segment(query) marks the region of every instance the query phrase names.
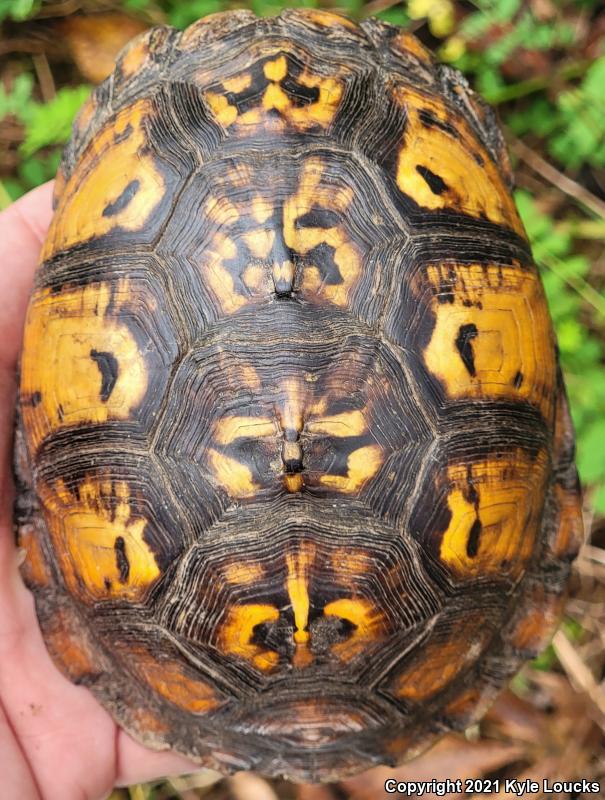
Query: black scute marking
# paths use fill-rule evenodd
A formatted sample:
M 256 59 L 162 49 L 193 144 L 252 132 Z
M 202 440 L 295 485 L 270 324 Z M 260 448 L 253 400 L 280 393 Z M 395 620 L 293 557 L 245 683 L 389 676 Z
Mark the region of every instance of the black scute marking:
M 103 209 L 102 216 L 105 217 L 110 217 L 117 214 L 126 208 L 136 194 L 140 186 L 140 181 L 136 179 L 128 183 L 128 184 L 116 200 L 110 203 Z
M 517 389 L 522 385 L 524 376 L 522 372 L 518 370 L 514 377 L 513 382 L 514 387 Z
M 335 252 L 335 248 L 327 244 L 322 242 L 312 249 L 305 255 L 305 259 L 309 264 L 313 264 L 318 270 L 322 284 L 333 285 L 343 284 L 343 278 L 334 259 Z
M 133 130 L 132 124 L 128 123 L 124 130 L 119 133 L 114 134 L 113 140 L 114 144 L 118 144 L 127 139 L 132 134 Z
M 469 374 L 474 377 L 476 374 L 472 344 L 472 340 L 477 337 L 478 333 L 476 325 L 472 323 L 460 326 L 458 335 L 455 341 L 456 346 L 460 354 L 462 360 Z
M 482 524 L 478 517 L 476 518 L 469 532 L 466 548 L 467 556 L 471 558 L 476 556 L 478 552 L 480 536 L 482 531 Z
M 299 473 L 303 471 L 303 463 L 301 459 L 289 459 L 284 461 L 284 471 L 288 474 L 292 474 Z
M 101 401 L 106 402 L 109 398 L 117 380 L 119 371 L 118 362 L 114 355 L 108 352 L 97 351 L 93 349 L 90 353 L 91 358 L 96 362 L 101 374 L 102 379 L 100 395 Z
M 427 168 L 421 165 L 417 165 L 416 170 L 425 181 L 433 193 L 437 195 L 440 195 L 448 189 L 447 185 L 440 176 L 437 175 Z
M 419 111 L 419 118 L 424 127 L 435 127 L 445 132 L 456 139 L 460 138 L 459 134 L 455 127 L 447 122 L 441 120 L 434 115 L 429 110 L 423 109 Z
M 298 108 L 318 101 L 320 95 L 318 87 L 308 87 L 297 82 L 288 75 L 280 82 L 281 87 L 289 96 L 292 101 Z
M 125 584 L 127 583 L 129 577 L 130 567 L 128 559 L 126 555 L 124 538 L 120 536 L 115 539 L 114 547 L 116 558 L 116 565 L 119 572 L 119 579 L 120 583 Z
M 329 228 L 338 226 L 342 222 L 342 218 L 339 214 L 328 209 L 314 207 L 309 211 L 296 219 L 295 226 L 297 229 L 302 228 L 316 227 L 321 228 Z

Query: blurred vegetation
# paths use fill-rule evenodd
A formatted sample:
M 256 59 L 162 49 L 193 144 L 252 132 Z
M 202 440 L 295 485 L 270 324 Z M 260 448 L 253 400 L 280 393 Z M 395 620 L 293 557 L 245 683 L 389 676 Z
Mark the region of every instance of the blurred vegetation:
M 318 6 L 340 10 L 356 19 L 374 15 L 410 29 L 441 58 L 462 70 L 475 88 L 497 107 L 511 151 L 517 182 L 516 199 L 542 275 L 557 333 L 578 439 L 578 463 L 586 497 L 587 519 L 595 545 L 605 547 L 605 6 L 600 0 L 435 0 L 370 0 L 342 0 L 332 3 L 315 0 L 283 3 L 279 0 L 252 0 L 248 3 L 213 0 L 0 0 L 0 208 L 54 175 L 73 117 L 92 86 L 107 74 L 117 50 L 135 33 L 152 24 L 167 23 L 182 28 L 208 13 L 246 5 L 259 15 L 273 15 L 286 6 Z M 165 788 L 158 790 L 149 787 L 133 789 L 135 798 L 182 796 Z M 583 628 L 570 621 L 566 628 L 568 639 L 579 640 Z M 536 666 L 549 670 L 556 659 L 552 647 Z

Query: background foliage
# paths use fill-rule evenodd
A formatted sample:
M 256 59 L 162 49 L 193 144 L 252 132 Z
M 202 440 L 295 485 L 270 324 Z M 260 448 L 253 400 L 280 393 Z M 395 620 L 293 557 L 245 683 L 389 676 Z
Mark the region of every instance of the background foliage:
M 182 28 L 205 14 L 246 5 L 260 15 L 276 14 L 285 6 L 319 6 L 338 9 L 358 19 L 373 14 L 395 24 L 408 26 L 442 59 L 460 68 L 472 83 L 498 109 L 510 148 L 517 178 L 516 199 L 541 270 L 557 333 L 578 439 L 578 463 L 585 493 L 587 527 L 592 529 L 593 550 L 605 545 L 605 166 L 605 8 L 600 0 L 370 0 L 298 0 L 288 3 L 277 0 L 251 0 L 247 3 L 217 0 L 0 0 L 0 207 L 54 175 L 73 117 L 93 85 L 109 73 L 116 52 L 130 37 L 152 24 L 167 23 Z M 567 622 L 565 642 L 582 643 L 588 623 Z M 536 666 L 551 670 L 558 658 L 568 672 L 560 648 L 551 649 Z M 135 796 L 181 796 L 175 789 L 139 787 Z

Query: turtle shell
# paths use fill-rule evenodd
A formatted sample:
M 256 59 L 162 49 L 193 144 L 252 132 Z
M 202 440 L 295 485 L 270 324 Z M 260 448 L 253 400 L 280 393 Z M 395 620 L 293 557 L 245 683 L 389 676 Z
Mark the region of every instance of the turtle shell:
M 542 648 L 556 621 L 582 524 L 571 425 L 543 288 L 511 195 L 511 171 L 494 116 L 455 70 L 438 65 L 411 34 L 371 18 L 358 24 L 318 10 L 289 10 L 267 20 L 241 10 L 210 16 L 181 33 L 166 27 L 152 29 L 122 52 L 113 75 L 94 92 L 77 119 L 56 184 L 56 206 L 29 308 L 22 354 L 16 449 L 18 535 L 47 646 L 66 675 L 89 688 L 127 731 L 149 747 L 170 748 L 224 772 L 248 768 L 297 780 L 328 780 L 411 757 L 442 731 L 463 727 L 478 716 L 519 664 Z

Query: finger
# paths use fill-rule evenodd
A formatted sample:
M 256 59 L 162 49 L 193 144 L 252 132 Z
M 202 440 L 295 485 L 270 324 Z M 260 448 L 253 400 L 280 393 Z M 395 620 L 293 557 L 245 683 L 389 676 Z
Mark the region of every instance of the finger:
M 40 796 L 26 759 L 17 742 L 7 718 L 0 705 L 0 750 L 4 764 L 2 774 L 2 790 L 6 797 L 25 798 L 32 800 L 39 800 Z
M 117 771 L 116 786 L 125 786 L 149 781 L 170 775 L 174 776 L 199 771 L 203 767 L 187 759 L 168 751 L 155 752 L 134 741 L 126 732 L 120 729 L 118 733 L 117 746 Z M 219 781 L 222 776 L 218 773 L 214 773 Z
M 53 182 L 49 182 L 30 192 L 0 213 L 0 263 L 2 267 L 0 274 L 0 294 L 2 301 L 0 308 L 0 370 L 15 369 L 21 339 L 25 311 L 35 269 L 37 264 L 42 243 L 52 215 L 52 200 Z

